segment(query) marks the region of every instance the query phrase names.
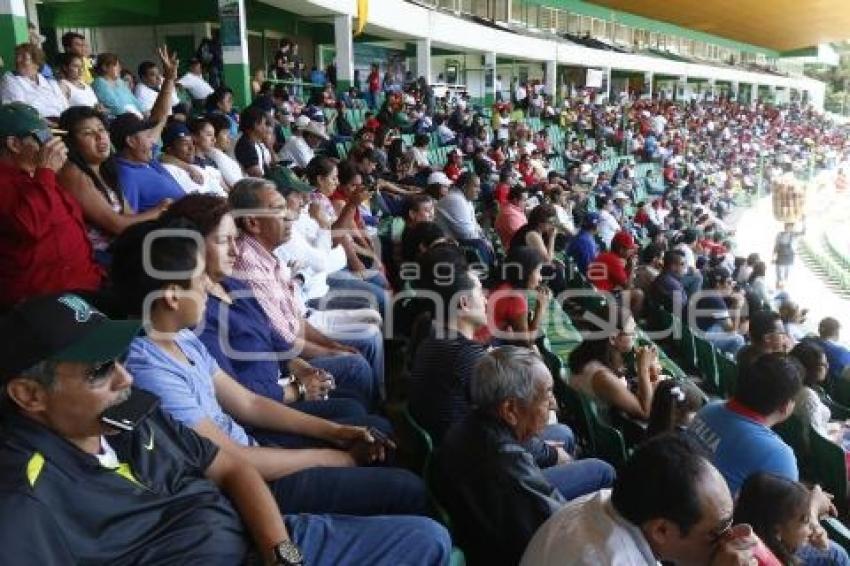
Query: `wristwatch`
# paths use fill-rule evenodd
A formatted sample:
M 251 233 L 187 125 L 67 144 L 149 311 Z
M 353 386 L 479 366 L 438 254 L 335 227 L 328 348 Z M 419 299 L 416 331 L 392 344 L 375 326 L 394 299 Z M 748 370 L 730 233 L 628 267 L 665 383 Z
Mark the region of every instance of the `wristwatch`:
M 277 565 L 284 566 L 298 566 L 303 564 L 303 557 L 297 546 L 291 540 L 287 540 L 279 543 L 274 547 L 273 551 L 275 559 Z

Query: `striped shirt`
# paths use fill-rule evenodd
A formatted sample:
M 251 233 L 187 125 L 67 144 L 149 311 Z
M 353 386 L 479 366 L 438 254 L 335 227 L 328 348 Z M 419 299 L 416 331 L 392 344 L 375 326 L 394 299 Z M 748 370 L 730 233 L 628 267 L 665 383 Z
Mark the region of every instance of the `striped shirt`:
M 299 332 L 304 313 L 300 310 L 293 283 L 290 278 L 286 266 L 282 265 L 277 257 L 264 248 L 254 237 L 243 234 L 236 239 L 239 252 L 235 265 L 236 273 L 251 289 L 271 322 L 272 328 L 277 331 L 286 342 L 293 343 Z
M 477 362 L 486 354 L 486 347 L 480 343 L 470 340 L 454 331 L 442 329 L 440 337 L 433 328 L 431 335 L 423 340 L 416 351 L 413 369 L 411 375 L 410 397 L 409 401 L 411 414 L 429 433 L 436 443 L 440 442 L 450 427 L 468 414 L 471 408 L 469 393 L 469 383 Z

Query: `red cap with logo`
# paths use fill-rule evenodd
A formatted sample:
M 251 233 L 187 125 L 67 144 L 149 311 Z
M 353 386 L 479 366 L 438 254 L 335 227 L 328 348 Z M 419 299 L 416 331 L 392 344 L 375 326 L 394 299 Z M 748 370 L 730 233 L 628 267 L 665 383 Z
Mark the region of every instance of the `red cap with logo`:
M 638 247 L 634 239 L 630 233 L 626 231 L 620 231 L 613 236 L 612 243 L 612 249 L 616 246 L 628 249 L 637 249 Z

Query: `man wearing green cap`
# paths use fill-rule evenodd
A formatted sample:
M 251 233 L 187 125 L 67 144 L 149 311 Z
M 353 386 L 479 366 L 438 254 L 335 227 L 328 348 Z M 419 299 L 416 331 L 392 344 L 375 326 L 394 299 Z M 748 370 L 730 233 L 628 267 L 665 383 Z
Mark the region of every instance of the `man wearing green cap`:
M 61 139 L 52 135 L 48 125 L 33 108 L 22 103 L 0 104 L 0 239 L 3 243 L 0 247 L 0 309 L 8 308 L 24 298 L 41 294 L 66 290 L 93 291 L 100 287 L 103 272 L 94 262 L 92 249 L 78 202 L 57 182 L 56 173 L 66 161 L 67 148 Z
M 301 564 L 400 564 L 424 565 L 448 563 L 450 541 L 445 529 L 425 517 L 352 517 L 305 514 L 282 516 L 274 497 L 255 468 L 165 415 L 156 405 L 156 398 L 131 388 L 133 379 L 120 362 L 141 325 L 135 321 L 111 321 L 76 295 L 60 293 L 23 302 L 0 321 L 0 438 L 0 553 L 7 564 L 206 564 L 220 566 L 251 563 L 291 566 Z M 105 423 L 104 413 L 122 409 L 121 428 Z

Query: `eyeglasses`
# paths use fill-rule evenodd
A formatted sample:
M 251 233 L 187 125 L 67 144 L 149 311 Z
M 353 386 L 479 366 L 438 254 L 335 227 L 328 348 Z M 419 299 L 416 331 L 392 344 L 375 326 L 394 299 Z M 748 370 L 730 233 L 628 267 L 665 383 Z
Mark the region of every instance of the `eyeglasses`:
M 715 529 L 709 533 L 710 538 L 713 544 L 718 542 L 725 537 L 732 527 L 734 520 L 732 515 L 727 518 L 722 520 L 721 524 Z
M 126 358 L 126 354 L 119 358 L 113 359 L 92 365 L 86 372 L 85 375 L 86 380 L 91 384 L 101 382 L 113 374 L 118 363 L 123 363 Z

